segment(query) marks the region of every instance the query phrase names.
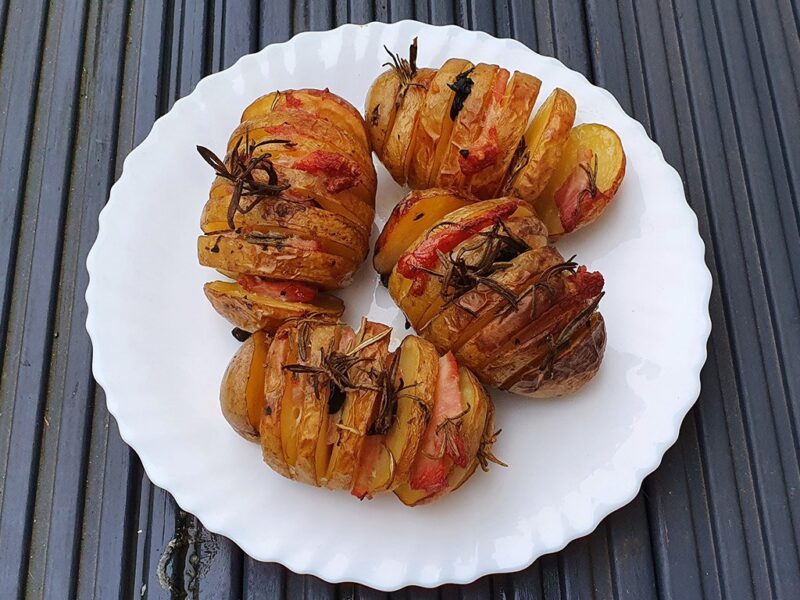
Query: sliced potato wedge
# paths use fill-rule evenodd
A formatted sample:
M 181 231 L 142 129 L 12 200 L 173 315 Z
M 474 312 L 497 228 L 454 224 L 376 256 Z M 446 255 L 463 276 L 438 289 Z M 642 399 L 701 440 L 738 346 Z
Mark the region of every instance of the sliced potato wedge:
M 434 181 L 434 187 L 462 189 L 465 177 L 461 170 L 461 151 L 469 148 L 474 135 L 479 132 L 485 117 L 485 109 L 495 94 L 497 89 L 501 87 L 504 92 L 509 73 L 495 65 L 480 63 L 468 74 L 473 83 L 470 92 L 459 111 Z
M 374 152 L 380 157 L 396 116 L 401 85 L 397 72 L 392 68 L 380 74 L 375 80 L 368 91 L 365 103 L 366 126 L 371 147 Z
M 419 114 L 418 121 L 408 164 L 407 184 L 414 189 L 423 189 L 431 187 L 428 183 L 431 173 L 439 169 L 436 161 L 437 149 L 440 143 L 443 150 L 446 146 L 451 133 L 454 120 L 450 118 L 455 92 L 451 87 L 458 76 L 472 68 L 472 63 L 463 59 L 448 59 L 436 72 L 431 80 Z
M 471 204 L 475 199 L 460 193 L 437 189 L 411 192 L 396 205 L 383 228 L 375 244 L 373 264 L 378 273 L 384 275 L 390 273 L 402 253 L 430 227 L 443 219 L 448 213 Z
M 249 441 L 257 442 L 259 438 L 259 424 L 264 403 L 264 391 L 263 386 L 266 357 L 271 338 L 264 331 L 259 331 L 245 341 L 231 360 L 223 377 L 221 385 L 220 402 L 223 415 L 236 432 Z
M 359 461 L 362 444 L 374 414 L 374 407 L 379 392 L 369 389 L 354 389 L 347 391 L 340 422 L 336 424 L 336 441 L 333 447 L 326 476 L 326 486 L 332 489 L 350 490 Z M 348 353 L 359 358 L 358 368 L 351 368 L 348 373 L 354 385 L 361 386 L 370 384 L 369 375 L 370 369 L 381 368 L 387 361 L 390 328 L 384 325 L 364 320 L 352 346 Z
M 277 331 L 267 354 L 264 378 L 264 408 L 259 427 L 263 457 L 266 463 L 275 471 L 285 477 L 290 477 L 289 469 L 284 456 L 281 435 L 281 413 L 286 381 L 283 365 L 296 361 L 296 354 L 291 354 L 291 327 L 284 326 Z
M 611 129 L 601 124 L 583 124 L 573 128 L 547 186 L 536 200 L 535 209 L 547 226 L 551 236 L 556 237 L 574 231 L 591 223 L 604 211 L 615 195 L 624 177 L 626 166 L 626 158 L 619 136 Z
M 328 290 L 343 287 L 349 284 L 359 263 L 314 249 L 316 243 L 304 240 L 297 242 L 289 238 L 238 236 L 234 234 L 201 235 L 198 239 L 198 259 L 202 265 L 241 275 L 256 275 L 272 279 L 287 280 L 297 280 L 315 285 L 322 289 Z
M 466 164 L 473 169 L 486 165 L 469 176 L 468 187 L 471 193 L 482 199 L 494 198 L 498 196 L 519 142 L 522 138 L 542 82 L 535 77 L 516 71 L 506 89 L 501 102 L 492 103 L 488 109 L 485 121 L 480 135 L 470 148 L 468 157 L 462 161 L 462 172 Z
M 319 293 L 312 303 L 282 301 L 260 294 L 249 293 L 240 284 L 233 282 L 214 281 L 204 284 L 205 295 L 217 312 L 235 326 L 250 332 L 261 330 L 273 332 L 285 321 L 309 315 L 325 315 L 335 319 L 344 313 L 344 304 L 338 297 Z
M 387 137 L 380 156 L 382 162 L 395 181 L 401 185 L 405 184 L 406 178 L 406 167 L 420 110 L 425 98 L 429 84 L 436 71 L 432 69 L 418 69 L 414 75 L 411 84 L 404 87 L 400 104 L 397 110 L 392 128 Z
M 575 119 L 576 107 L 573 97 L 562 88 L 556 88 L 546 100 L 534 117 L 523 138 L 524 151 L 520 153 L 516 162 L 511 168 L 511 174 L 505 189 L 510 193 L 532 203 L 546 187 L 560 158 Z
M 327 414 L 323 415 L 315 453 L 316 477 L 317 475 L 316 485 L 322 487 L 327 485 L 328 469 L 334 445 L 338 438 L 338 425 L 342 418 L 344 400 L 347 396 L 342 390 L 331 384 L 331 389 L 328 400 L 328 409 Z M 354 346 L 355 334 L 349 326 L 338 324 L 335 333 L 335 350 L 344 354 Z

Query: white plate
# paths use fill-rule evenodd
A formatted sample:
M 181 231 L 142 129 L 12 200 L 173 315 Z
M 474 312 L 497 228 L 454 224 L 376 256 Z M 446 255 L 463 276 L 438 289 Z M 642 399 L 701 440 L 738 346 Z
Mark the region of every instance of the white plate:
M 151 133 L 128 157 L 101 217 L 98 238 L 88 258 L 87 325 L 94 347 L 93 369 L 124 440 L 136 450 L 151 480 L 173 494 L 180 507 L 197 515 L 208 529 L 226 535 L 257 560 L 277 561 L 300 573 L 311 573 L 331 582 L 354 581 L 387 591 L 411 584 L 426 586 L 468 582 L 488 573 L 518 570 L 594 529 L 602 518 L 631 500 L 678 434 L 680 422 L 699 394 L 699 377 L 710 327 L 708 304 L 711 285 L 695 215 L 687 205 L 680 179 L 639 123 L 627 116 L 613 97 L 555 59 L 541 56 L 519 43 L 453 27 L 434 27 L 406 20 L 396 24 L 347 25 L 329 32 L 305 33 L 247 56 L 225 71 L 207 77 L 153 126 Z M 568 90 L 578 102 L 577 122 L 603 122 L 618 131 L 628 156 L 627 174 L 615 202 L 598 223 L 560 243 L 561 251 L 604 273 L 607 293 L 600 306 L 608 328 L 608 349 L 599 375 L 577 395 L 561 400 L 535 401 L 496 392 L 497 420 L 504 430 L 495 452 L 511 466 L 477 474 L 462 490 L 435 504 L 409 510 L 391 496 L 360 503 L 352 497 L 283 480 L 262 464 L 259 448 L 242 440 L 226 425 L 218 406 L 218 384 L 236 345 L 228 325 L 207 303 L 200 288 L 216 274 L 197 265 L 195 250 L 199 216 L 214 174 L 194 150 L 198 143 L 221 152 L 245 105 L 274 88 L 328 87 L 362 108 L 366 91 L 386 58 L 382 45 L 404 53 L 414 35 L 419 37 L 419 65 L 437 66 L 453 55 L 535 74 L 543 81 L 539 105 L 556 85 Z M 361 315 L 395 326 L 398 338 L 403 336 L 403 318 L 367 263 L 343 293 L 347 321 L 355 326 Z M 376 233 L 403 192 L 379 165 Z

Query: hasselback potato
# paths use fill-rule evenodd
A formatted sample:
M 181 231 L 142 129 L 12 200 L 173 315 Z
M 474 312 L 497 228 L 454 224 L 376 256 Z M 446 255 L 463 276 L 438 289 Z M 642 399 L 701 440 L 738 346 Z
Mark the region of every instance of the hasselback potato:
M 606 343 L 605 325 L 597 307 L 603 295 L 603 276 L 564 258 L 548 241 L 547 230 L 526 202 L 511 197 L 475 202 L 442 189 L 411 193 L 395 207 L 377 241 L 373 264 L 388 286 L 389 292 L 418 334 L 432 343 L 439 353 L 453 352 L 459 363 L 471 369 L 482 382 L 535 398 L 557 396 L 572 392 L 592 378 L 600 366 Z
M 606 208 L 617 191 L 625 172 L 625 155 L 619 138 L 613 130 L 601 124 L 585 124 L 573 128 L 576 111 L 575 100 L 564 90 L 555 88 L 528 124 L 541 84 L 538 78 L 519 72 L 511 73 L 497 65 L 475 64 L 463 59 L 449 59 L 438 69 L 416 68 L 416 38 L 407 61 L 392 53 L 389 68 L 378 77 L 369 90 L 365 106 L 365 117 L 371 147 L 396 181 L 413 189 L 446 188 L 486 199 L 510 195 L 520 198 L 532 205 L 547 227 L 551 237 L 557 237 L 593 222 Z
M 414 335 L 406 337 L 395 352 L 389 352 L 390 327 L 363 320 L 359 332 L 334 319 L 314 316 L 286 321 L 272 334 L 259 330 L 246 340 L 232 359 L 223 378 L 220 397 L 223 414 L 236 431 L 251 441 L 260 441 L 266 463 L 281 475 L 313 485 L 348 491 L 361 499 L 392 490 L 404 504 L 415 505 L 441 497 L 460 487 L 479 466 L 487 469 L 489 461 L 499 462 L 490 451 L 495 440 L 492 400 L 469 369 L 458 365 L 452 353 L 439 354 L 431 343 Z
M 273 331 L 286 319 L 314 313 L 340 316 L 345 308 L 340 300 L 323 292 L 346 286 L 367 255 L 374 213 L 376 177 L 363 118 L 351 104 L 327 90 L 304 89 L 270 93 L 254 101 L 244 111 L 240 123 L 228 141 L 225 158 L 220 160 L 209 148 L 197 147 L 202 157 L 217 172 L 201 217 L 201 234 L 197 246 L 200 263 L 216 269 L 235 282 L 211 281 L 204 289 L 214 308 L 236 326 L 251 332 L 262 329 Z

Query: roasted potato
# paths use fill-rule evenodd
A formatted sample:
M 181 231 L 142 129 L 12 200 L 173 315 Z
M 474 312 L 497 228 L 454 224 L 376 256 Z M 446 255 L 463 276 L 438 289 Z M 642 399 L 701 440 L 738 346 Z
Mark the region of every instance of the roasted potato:
M 425 317 L 431 318 L 456 293 L 456 289 L 462 284 L 460 274 L 467 276 L 466 265 L 482 259 L 488 248 L 493 252 L 504 251 L 504 257 L 509 257 L 502 246 L 507 241 L 513 246 L 518 245 L 525 249 L 547 244 L 546 231 L 527 205 L 512 197 L 474 203 L 449 213 L 418 236 L 399 258 L 391 273 L 388 284 L 390 293 L 413 326 L 419 330 L 426 324 Z
M 220 402 L 223 415 L 236 432 L 249 441 L 257 441 L 259 437 L 259 425 L 264 403 L 264 372 L 268 350 L 271 340 L 270 336 L 262 331 L 255 333 L 246 340 L 231 360 L 223 377 L 220 395 Z
M 409 505 L 422 489 L 425 502 L 455 490 L 483 461 L 494 439 L 484 440 L 488 417 L 493 411 L 490 399 L 473 374 L 459 366 L 451 352 L 440 357 L 431 343 L 412 335 L 406 338 L 395 353 L 388 352 L 390 328 L 364 320 L 358 333 L 333 319 L 312 316 L 286 321 L 271 338 L 260 330 L 248 339 L 233 358 L 225 375 L 221 392 L 222 411 L 233 427 L 250 440 L 260 439 L 265 462 L 283 476 L 317 486 L 348 490 L 360 499 L 399 489 L 398 494 Z
M 198 257 L 200 264 L 223 271 L 240 275 L 250 275 L 282 281 L 298 281 L 311 284 L 325 290 L 337 289 L 348 285 L 359 265 L 352 260 L 322 251 L 317 242 L 280 234 L 259 234 L 254 232 L 246 235 L 228 233 L 200 236 L 198 240 Z
M 598 371 L 605 345 L 605 330 L 596 306 L 602 296 L 603 278 L 599 273 L 591 273 L 571 260 L 565 260 L 555 248 L 547 245 L 548 232 L 528 206 L 515 198 L 476 202 L 443 215 L 408 244 L 417 230 L 415 222 L 403 222 L 402 239 L 392 239 L 400 229 L 398 225 L 381 233 L 382 247 L 394 249 L 385 255 L 382 269 L 392 268 L 388 291 L 418 333 L 433 343 L 438 353 L 453 352 L 461 363 L 472 370 L 482 382 L 534 396 L 562 395 L 580 387 Z M 399 250 L 401 254 L 392 267 L 390 258 Z
M 447 192 L 437 189 L 410 192 L 400 203 L 394 207 L 375 244 L 373 259 L 373 267 L 381 275 L 389 274 L 402 253 L 425 231 L 448 213 L 472 203 L 475 199 L 457 192 Z
M 198 261 L 237 281 L 237 283 L 211 282 L 205 288 L 208 299 L 220 314 L 242 329 L 274 331 L 284 319 L 317 313 L 338 316 L 343 312 L 342 302 L 316 291 L 337 289 L 348 285 L 361 262 L 366 258 L 374 213 L 376 177 L 364 123 L 356 109 L 327 90 L 304 90 L 277 92 L 259 98 L 244 110 L 241 122 L 229 139 L 224 161 L 208 149 L 198 146 L 199 154 L 217 173 L 201 217 L 202 234 L 197 241 Z M 244 281 L 257 281 L 257 289 L 244 285 Z
M 511 73 L 496 65 L 474 64 L 462 59 L 449 59 L 436 71 L 416 67 L 416 40 L 406 60 L 392 53 L 391 68 L 380 75 L 371 86 L 365 107 L 372 148 L 398 183 L 407 184 L 413 189 L 445 188 L 467 192 L 483 200 L 505 195 L 514 196 L 537 206 L 537 210 L 555 238 L 594 221 L 608 204 L 615 193 L 624 174 L 624 152 L 617 136 L 610 130 L 572 130 L 576 115 L 575 101 L 567 91 L 556 88 L 527 125 L 542 83 L 536 77 L 520 72 Z M 569 142 L 571 150 L 561 158 Z
M 512 173 L 506 185 L 506 192 L 527 199 L 536 199 L 547 184 L 560 158 L 575 119 L 576 107 L 573 97 L 558 87 L 551 94 L 536 114 L 521 142 L 522 148 L 518 155 L 516 163 L 512 167 Z
M 264 293 L 250 292 L 239 283 L 219 281 L 204 284 L 205 295 L 217 312 L 235 326 L 250 332 L 261 330 L 274 332 L 284 321 L 310 315 L 327 315 L 335 318 L 342 315 L 345 307 L 342 301 L 335 296 L 319 293 L 309 302 L 290 301 L 280 298 L 280 290 L 275 294 L 268 295 Z M 278 288 L 288 285 L 275 282 Z
M 590 224 L 601 214 L 617 192 L 625 174 L 626 160 L 619 137 L 612 129 L 600 124 L 584 124 L 573 128 L 565 145 L 560 160 L 556 166 L 547 186 L 535 201 L 535 210 L 545 223 L 552 237 L 557 237 Z

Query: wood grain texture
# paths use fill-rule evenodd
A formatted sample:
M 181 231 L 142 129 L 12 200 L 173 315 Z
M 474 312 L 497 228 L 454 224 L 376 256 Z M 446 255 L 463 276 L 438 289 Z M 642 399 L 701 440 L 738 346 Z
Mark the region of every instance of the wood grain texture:
M 0 217 L 0 598 L 441 598 L 445 599 L 798 598 L 800 589 L 800 194 L 800 9 L 794 0 L 313 0 L 134 0 L 126 2 L 91 0 L 0 0 L 0 178 L 4 183 Z M 712 331 L 700 400 L 685 421 L 678 441 L 632 503 L 608 517 L 595 532 L 517 573 L 485 577 L 472 584 L 386 594 L 353 584 L 333 585 L 245 557 L 232 542 L 211 534 L 147 479 L 135 455 L 122 441 L 90 372 L 91 348 L 84 326 L 85 258 L 97 232 L 97 216 L 128 152 L 146 136 L 154 120 L 206 75 L 229 66 L 242 55 L 306 30 L 323 30 L 346 22 L 393 21 L 406 18 L 461 26 L 519 40 L 535 50 L 555 56 L 611 92 L 661 146 L 668 161 L 679 170 L 698 220 L 715 286 L 711 298 Z

